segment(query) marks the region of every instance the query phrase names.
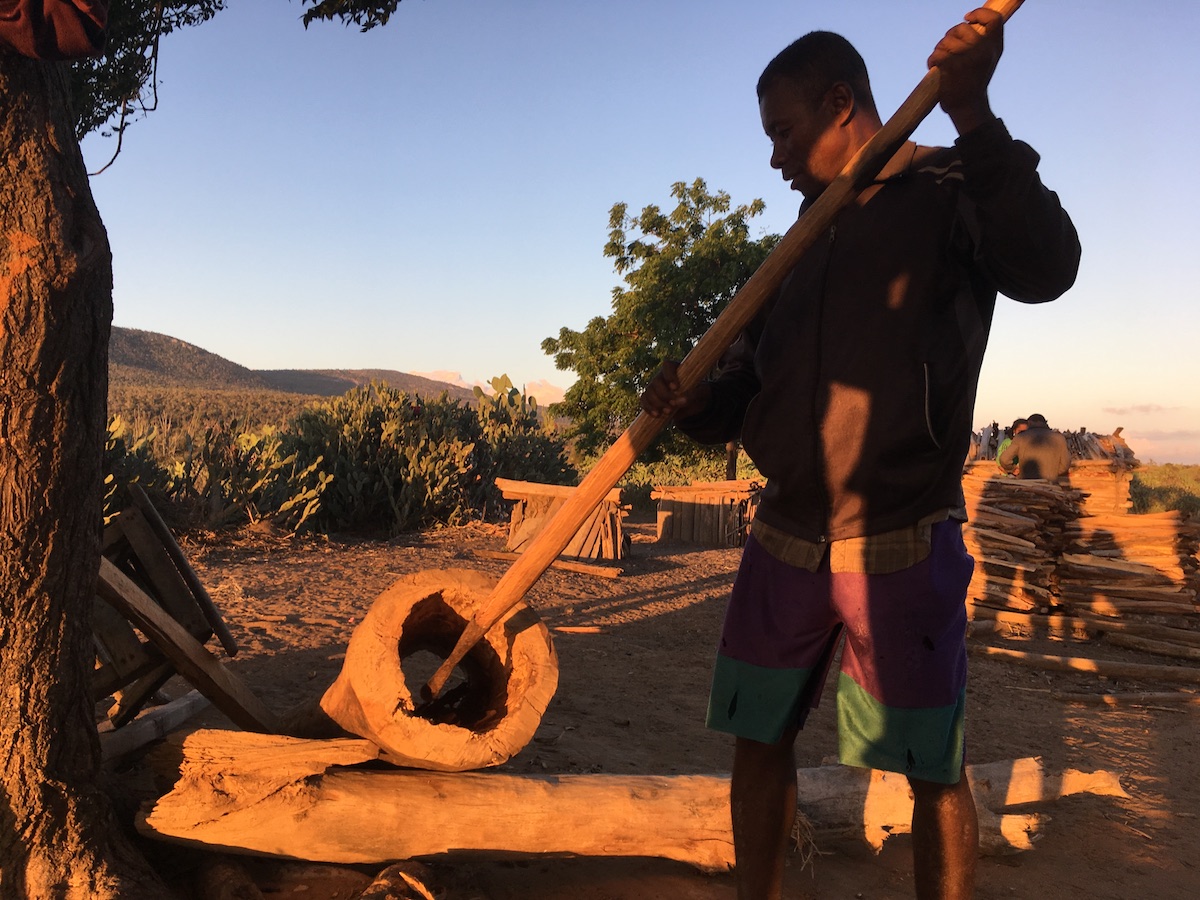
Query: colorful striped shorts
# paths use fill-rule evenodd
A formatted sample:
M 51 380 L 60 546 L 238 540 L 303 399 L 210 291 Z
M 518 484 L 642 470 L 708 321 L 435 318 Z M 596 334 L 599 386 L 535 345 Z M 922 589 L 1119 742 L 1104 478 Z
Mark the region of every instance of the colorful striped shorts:
M 957 783 L 964 757 L 964 714 L 967 665 L 965 595 L 975 565 L 964 547 L 958 521 L 933 524 L 930 556 L 914 566 L 888 574 L 830 573 L 828 555 L 816 573 L 788 565 L 769 555 L 752 536 L 747 542 L 726 615 L 711 688 L 708 727 L 763 743 L 777 743 L 790 727 L 802 727 L 810 710 L 816 707 L 840 638 L 845 633 L 837 691 L 839 755 L 842 764 L 888 770 L 936 783 Z

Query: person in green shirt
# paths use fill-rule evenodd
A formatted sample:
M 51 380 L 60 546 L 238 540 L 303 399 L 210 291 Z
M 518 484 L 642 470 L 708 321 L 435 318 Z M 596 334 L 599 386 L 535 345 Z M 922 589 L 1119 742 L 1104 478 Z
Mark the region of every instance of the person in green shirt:
M 1008 430 L 1008 435 L 1000 443 L 998 447 L 996 457 L 997 461 L 1011 443 L 1014 437 L 1028 428 L 1028 420 L 1024 418 L 1017 418 Z

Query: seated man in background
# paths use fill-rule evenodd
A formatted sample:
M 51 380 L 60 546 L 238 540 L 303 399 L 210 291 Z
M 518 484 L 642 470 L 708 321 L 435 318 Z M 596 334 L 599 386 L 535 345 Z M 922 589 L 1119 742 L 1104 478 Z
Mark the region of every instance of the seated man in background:
M 1021 479 L 1056 479 L 1067 474 L 1070 466 L 1070 454 L 1066 437 L 1061 433 L 1049 427 L 1046 419 L 1041 414 L 1034 414 L 1028 417 L 1026 430 L 1016 435 L 998 457 L 998 463 L 1005 472 L 1016 473 Z

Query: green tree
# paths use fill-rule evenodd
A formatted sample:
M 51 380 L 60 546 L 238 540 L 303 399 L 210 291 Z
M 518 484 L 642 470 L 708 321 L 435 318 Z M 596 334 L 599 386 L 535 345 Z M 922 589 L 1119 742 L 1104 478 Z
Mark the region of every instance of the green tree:
M 638 216 L 631 216 L 625 203 L 614 204 L 609 215 L 610 235 L 604 251 L 625 283 L 612 291 L 612 314 L 592 319 L 581 332 L 562 327 L 557 338 L 544 339 L 542 349 L 554 358 L 557 369 L 576 372 L 577 379 L 560 402 L 551 406 L 551 413 L 571 419 L 568 435 L 585 456 L 600 451 L 626 428 L 638 412 L 638 398 L 664 359 L 682 359 L 780 240 L 777 234 L 752 239 L 749 222 L 766 208 L 760 199 L 733 209 L 727 192 L 710 193 L 702 178 L 690 183 L 676 182 L 670 191 L 677 204 L 668 214 L 655 205 L 646 206 Z M 658 449 L 680 452 L 685 445 L 667 431 L 657 442 Z
M 136 119 L 155 109 L 157 104 L 157 62 L 161 37 L 179 29 L 204 23 L 225 7 L 225 0 L 127 0 L 111 4 L 103 54 L 75 62 L 71 67 L 70 86 L 72 105 L 76 117 L 75 132 L 78 139 L 96 131 L 117 137 L 119 143 L 125 129 Z

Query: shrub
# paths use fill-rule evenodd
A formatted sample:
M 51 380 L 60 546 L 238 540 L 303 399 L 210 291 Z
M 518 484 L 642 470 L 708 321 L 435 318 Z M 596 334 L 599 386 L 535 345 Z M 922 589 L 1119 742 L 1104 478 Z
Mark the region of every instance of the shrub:
M 1178 510 L 1189 515 L 1200 515 L 1200 465 L 1163 464 L 1144 466 L 1135 470 L 1130 487 L 1133 513 L 1146 513 Z

